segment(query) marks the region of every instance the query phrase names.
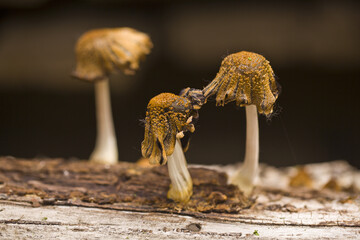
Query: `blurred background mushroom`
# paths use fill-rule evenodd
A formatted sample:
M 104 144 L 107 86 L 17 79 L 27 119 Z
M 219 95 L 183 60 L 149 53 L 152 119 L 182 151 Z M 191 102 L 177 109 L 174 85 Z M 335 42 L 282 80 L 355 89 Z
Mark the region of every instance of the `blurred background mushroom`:
M 145 34 L 130 28 L 116 28 L 99 29 L 88 31 L 80 37 L 76 45 L 76 69 L 72 74 L 73 77 L 87 81 L 94 82 L 95 88 L 96 111 L 97 127 L 97 134 L 95 148 L 90 157 L 90 161 L 100 163 L 113 164 L 118 161 L 118 151 L 116 138 L 113 121 L 110 96 L 109 82 L 108 75 L 116 70 L 120 70 L 126 74 L 133 74 L 139 67 L 139 61 L 145 58 L 145 55 L 149 54 L 152 47 L 152 43 L 149 37 Z
M 150 34 L 155 47 L 137 74 L 129 78 L 122 74 L 111 76 L 113 113 L 119 149 L 124 160 L 137 161 L 141 155 L 140 143 L 143 138 L 144 131 L 138 120 L 145 118 L 145 109 L 150 98 L 164 91 L 176 92 L 187 86 L 202 88 L 210 82 L 218 71 L 219 60 L 229 54 L 244 49 L 261 54 L 271 60 L 271 64 L 283 88 L 273 119 L 270 123 L 264 118 L 259 118 L 262 162 L 278 166 L 343 159 L 359 167 L 360 107 L 358 103 L 358 92 L 360 88 L 360 2 L 351 0 L 337 1 L 287 1 L 273 2 L 265 1 L 247 2 L 231 0 L 191 1 L 165 1 L 93 0 L 71 1 L 45 0 L 2 0 L 0 4 L 0 155 L 11 155 L 19 157 L 47 156 L 52 157 L 76 157 L 86 159 L 91 151 L 96 132 L 88 130 L 96 128 L 93 86 L 69 78 L 69 71 L 75 64 L 73 48 L 80 35 L 90 29 L 107 27 L 128 26 Z M 216 108 L 210 103 L 201 108 L 201 117 L 191 144 L 186 156 L 192 163 L 225 164 L 238 162 L 237 156 L 243 156 L 245 151 L 244 145 L 246 133 L 244 108 L 239 108 L 239 114 L 234 112 L 235 104 L 228 104 L 222 108 Z

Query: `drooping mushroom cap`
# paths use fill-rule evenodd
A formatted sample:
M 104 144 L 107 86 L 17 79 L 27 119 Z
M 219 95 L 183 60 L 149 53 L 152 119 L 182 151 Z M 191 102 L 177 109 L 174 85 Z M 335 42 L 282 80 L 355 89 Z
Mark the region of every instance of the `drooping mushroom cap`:
M 222 106 L 230 102 L 235 101 L 237 106 L 256 105 L 259 113 L 264 114 L 268 116 L 272 113 L 274 104 L 280 92 L 280 85 L 276 82 L 273 71 L 268 61 L 262 56 L 258 54 L 250 52 L 244 51 L 232 54 L 226 57 L 222 62 L 219 72 L 216 77 L 208 86 L 204 88 L 203 92 L 206 99 L 213 95 L 216 95 L 216 106 Z
M 73 76 L 82 80 L 93 81 L 102 79 L 115 70 L 119 69 L 126 74 L 133 74 L 139 67 L 139 61 L 149 54 L 153 45 L 148 35 L 130 28 L 117 28 L 111 29 L 105 28 L 107 29 L 98 29 L 89 31 L 82 35 L 77 42 L 75 51 L 77 64 Z
M 141 148 L 143 157 L 148 158 L 151 164 L 165 164 L 167 161 L 167 156 L 171 155 L 174 151 L 176 140 L 177 137 L 181 139 L 183 150 L 186 151 L 189 144 L 189 139 L 186 133 L 191 133 L 195 131 L 193 122 L 197 117 L 197 111 L 193 109 L 192 103 L 189 99 L 170 93 L 161 93 L 150 100 L 147 109 L 145 121 L 145 133 Z

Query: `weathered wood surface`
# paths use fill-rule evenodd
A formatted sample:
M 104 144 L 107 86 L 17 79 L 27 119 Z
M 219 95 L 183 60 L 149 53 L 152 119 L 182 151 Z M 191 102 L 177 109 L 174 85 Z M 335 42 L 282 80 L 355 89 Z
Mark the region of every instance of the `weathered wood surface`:
M 56 206 L 49 206 L 38 208 L 34 208 L 30 206 L 18 205 L 10 204 L 1 202 L 0 207 L 2 211 L 0 215 L 0 239 L 121 239 L 230 239 L 249 238 L 251 239 L 259 237 L 262 239 L 311 239 L 315 238 L 324 239 L 358 239 L 360 232 L 360 228 L 356 227 L 342 227 L 338 226 L 326 227 L 311 227 L 291 225 L 253 224 L 237 222 L 217 221 L 206 219 L 201 219 L 173 214 L 153 213 L 145 213 L 78 207 Z M 260 236 L 253 235 L 256 230 Z
M 143 168 L 127 162 L 111 168 L 100 165 L 92 165 L 85 162 L 70 162 L 59 160 L 30 161 L 7 158 L 0 158 L 0 239 L 19 239 L 23 238 L 34 239 L 154 239 L 237 239 L 241 237 L 273 239 L 285 238 L 304 239 L 318 238 L 325 239 L 360 239 L 360 172 L 342 161 L 307 165 L 304 169 L 293 167 L 279 169 L 262 165 L 259 181 L 252 200 L 247 199 L 232 186 L 226 184 L 226 174 L 231 175 L 235 171 L 235 166 L 192 166 L 190 171 L 195 179 L 194 198 L 189 206 L 175 204 L 165 198 L 169 182 L 164 168 Z M 117 188 L 121 181 L 128 185 Z M 253 234 L 256 229 L 260 236 Z M 55 177 L 49 180 L 49 174 Z M 130 193 L 130 198 L 124 190 Z

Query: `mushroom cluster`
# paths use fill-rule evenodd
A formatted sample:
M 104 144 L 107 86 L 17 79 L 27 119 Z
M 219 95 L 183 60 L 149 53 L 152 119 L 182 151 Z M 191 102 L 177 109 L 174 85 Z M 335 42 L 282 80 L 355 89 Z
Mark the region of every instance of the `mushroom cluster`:
M 192 187 L 191 178 L 187 169 L 183 150 L 187 150 L 189 143 L 189 135 L 195 131 L 194 120 L 198 118 L 198 111 L 207 101 L 211 96 L 216 96 L 216 106 L 222 106 L 233 101 L 239 106 L 246 108 L 246 144 L 244 164 L 229 181 L 234 184 L 247 195 L 251 193 L 258 173 L 259 142 L 258 113 L 269 117 L 273 111 L 274 104 L 280 92 L 280 85 L 276 82 L 273 71 L 268 61 L 261 55 L 250 52 L 242 51 L 228 56 L 223 60 L 219 71 L 214 80 L 202 90 L 190 88 L 183 89 L 179 96 L 167 93 L 161 94 L 151 99 L 148 105 L 145 121 L 145 136 L 142 145 L 142 153 L 145 158 L 149 158 L 151 164 L 164 164 L 168 161 L 169 172 L 171 184 L 167 197 L 177 202 L 187 202 L 192 195 Z

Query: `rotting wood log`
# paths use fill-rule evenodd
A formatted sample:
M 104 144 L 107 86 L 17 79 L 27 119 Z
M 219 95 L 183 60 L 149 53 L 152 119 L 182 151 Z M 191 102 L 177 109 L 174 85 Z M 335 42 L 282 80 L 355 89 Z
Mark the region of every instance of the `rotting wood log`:
M 18 159 L 6 157 L 0 159 L 0 239 L 24 238 L 41 239 L 47 238 L 60 239 L 81 238 L 94 239 L 102 237 L 108 239 L 210 239 L 237 239 L 241 237 L 257 237 L 256 233 L 265 238 L 300 238 L 355 239 L 360 236 L 360 172 L 343 161 L 305 165 L 301 167 L 276 168 L 262 165 L 258 185 L 252 197 L 247 199 L 236 187 L 227 184 L 227 177 L 234 173 L 235 166 L 217 166 L 189 165 L 194 184 L 194 194 L 189 204 L 177 204 L 166 198 L 169 182 L 166 168 L 162 167 L 145 168 L 133 163 L 123 162 L 111 167 L 82 161 L 69 161 L 62 159 Z

